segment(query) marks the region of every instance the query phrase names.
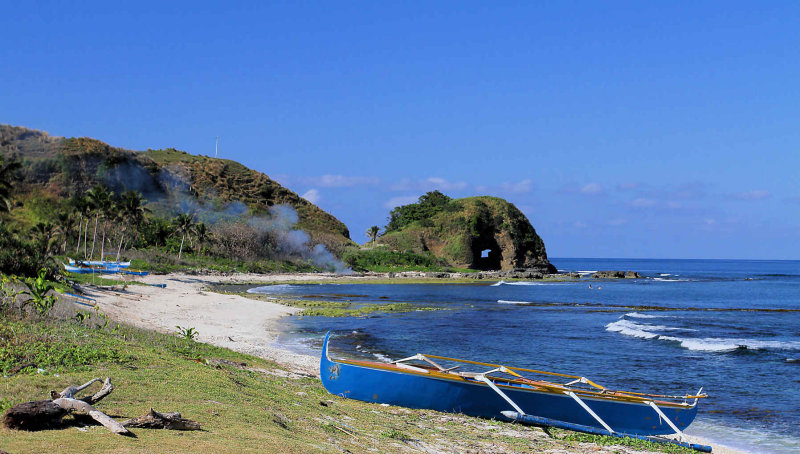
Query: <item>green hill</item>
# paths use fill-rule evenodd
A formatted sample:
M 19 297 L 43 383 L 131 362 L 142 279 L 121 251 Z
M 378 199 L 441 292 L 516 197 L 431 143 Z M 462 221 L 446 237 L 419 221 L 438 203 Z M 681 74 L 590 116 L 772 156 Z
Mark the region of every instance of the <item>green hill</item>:
M 296 226 L 309 234 L 313 243 L 322 243 L 338 256 L 351 242 L 347 227 L 339 220 L 263 174 L 233 161 L 189 154 L 172 148 L 159 150 L 135 151 L 118 148 L 92 138 L 65 138 L 51 136 L 45 132 L 7 125 L 0 125 L 0 152 L 3 156 L 16 158 L 22 163 L 21 180 L 15 184 L 15 199 L 22 201 L 45 198 L 62 200 L 74 194 L 81 194 L 100 183 L 117 192 L 132 190 L 141 192 L 149 202 L 148 207 L 155 213 L 172 214 L 180 210 L 210 213 L 229 211 L 234 204 L 253 215 L 264 215 L 275 205 L 289 205 L 296 211 L 298 218 Z M 16 215 L 16 220 L 22 224 L 34 222 L 22 208 Z
M 436 190 L 420 197 L 419 202 L 395 208 L 390 214 L 390 221 L 384 234 L 376 242 L 392 250 L 422 254 L 429 253 L 458 267 L 486 270 L 534 269 L 546 273 L 555 273 L 556 269 L 548 261 L 544 243 L 523 213 L 512 204 L 500 198 L 486 196 L 452 199 Z

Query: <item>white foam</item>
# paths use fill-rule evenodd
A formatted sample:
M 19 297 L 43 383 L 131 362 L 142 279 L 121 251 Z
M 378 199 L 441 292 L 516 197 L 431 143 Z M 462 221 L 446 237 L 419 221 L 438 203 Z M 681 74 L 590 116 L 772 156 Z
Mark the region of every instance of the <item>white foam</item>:
M 619 320 L 606 325 L 606 330 L 612 332 L 618 332 L 621 334 L 645 339 L 660 338 L 658 339 L 665 337 L 654 331 L 695 331 L 690 329 L 660 325 L 655 325 L 643 323 L 637 323 L 633 321 L 622 318 Z
M 696 440 L 690 440 L 702 444 L 710 444 L 714 446 L 714 452 L 737 454 L 770 452 L 768 453 L 795 453 L 800 452 L 800 438 L 796 435 L 787 435 L 766 431 L 760 428 L 743 426 L 732 426 L 725 422 L 716 420 L 709 420 L 698 417 L 685 433 Z
M 506 283 L 504 280 L 500 280 L 500 281 L 490 285 L 491 286 L 500 286 Z
M 539 282 L 523 281 L 519 281 L 517 282 L 504 282 L 504 285 L 530 286 L 534 286 L 555 285 L 564 285 L 560 283 L 549 283 Z
M 672 276 L 672 274 L 668 273 L 659 273 L 659 276 Z
M 278 293 L 286 293 L 291 291 L 295 286 L 288 284 L 276 284 L 278 285 L 273 285 L 251 288 L 247 290 L 247 293 L 257 293 L 261 294 Z
M 625 314 L 624 317 L 633 318 L 644 318 L 648 319 L 653 318 L 664 318 L 669 317 L 671 316 L 661 315 L 655 315 L 645 314 L 637 312 L 631 312 Z
M 754 339 L 730 338 L 686 338 L 667 336 L 658 336 L 659 340 L 679 342 L 682 347 L 689 350 L 698 351 L 718 352 L 733 351 L 745 346 L 749 350 L 800 350 L 800 341 L 769 341 Z
M 392 362 L 391 358 L 387 356 L 380 353 L 372 353 L 374 357 L 383 362 L 389 363 Z
M 576 272 L 579 274 L 584 275 L 592 274 L 598 272 L 595 270 L 580 270 Z
M 655 325 L 644 323 L 638 323 L 622 318 L 606 325 L 606 331 L 617 332 L 623 335 L 645 339 L 654 339 L 679 343 L 681 347 L 693 351 L 720 352 L 733 351 L 743 347 L 749 350 L 800 350 L 800 341 L 778 341 L 737 338 L 693 338 L 672 336 L 661 334 L 657 331 L 697 331 L 692 329 L 673 327 L 662 325 Z
M 524 301 L 516 301 L 502 300 L 498 300 L 497 303 L 506 304 L 535 304 L 535 303 Z
M 612 332 L 617 332 L 624 335 L 646 339 L 658 338 L 659 334 L 648 331 L 646 331 L 645 326 L 623 319 L 610 323 L 606 326 L 606 330 Z
M 652 278 L 653 281 L 668 282 L 687 282 L 690 280 L 688 279 L 669 279 L 658 277 L 654 278 Z

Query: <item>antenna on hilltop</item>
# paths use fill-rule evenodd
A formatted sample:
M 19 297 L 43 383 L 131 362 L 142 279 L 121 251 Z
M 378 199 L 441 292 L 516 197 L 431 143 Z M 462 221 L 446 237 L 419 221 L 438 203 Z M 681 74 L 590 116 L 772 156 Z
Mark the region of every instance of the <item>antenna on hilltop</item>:
M 218 148 L 219 136 L 216 137 L 215 152 L 215 158 L 217 158 L 218 150 Z

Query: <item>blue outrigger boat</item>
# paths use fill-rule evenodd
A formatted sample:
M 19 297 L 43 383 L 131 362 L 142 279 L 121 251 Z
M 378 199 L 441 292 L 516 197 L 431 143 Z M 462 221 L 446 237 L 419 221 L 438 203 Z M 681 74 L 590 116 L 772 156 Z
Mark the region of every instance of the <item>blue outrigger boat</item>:
M 130 266 L 131 261 L 123 262 L 104 260 L 99 260 L 91 261 L 85 260 L 81 261 L 77 261 L 73 259 L 69 259 L 69 265 L 74 266 L 86 266 L 107 267 L 126 268 Z
M 320 364 L 320 374 L 323 385 L 332 394 L 362 401 L 457 413 L 481 417 L 515 421 L 526 424 L 557 427 L 594 434 L 642 439 L 662 443 L 674 444 L 709 453 L 712 447 L 684 442 L 682 432 L 696 417 L 698 399 L 707 397 L 701 390 L 695 395 L 669 396 L 610 390 L 584 377 L 431 355 L 419 354 L 389 363 L 360 360 L 332 359 L 328 351 L 330 332 L 324 340 Z M 524 377 L 522 373 L 564 378 L 568 383 L 558 383 Z M 462 365 L 479 366 L 489 369 L 479 372 L 459 371 Z M 677 434 L 677 440 L 659 436 Z M 439 363 L 456 364 L 445 368 Z
M 120 273 L 121 268 L 117 266 L 84 265 L 80 264 L 75 265 L 71 265 L 63 264 L 66 271 L 74 273 L 85 274 L 98 273 L 109 274 Z

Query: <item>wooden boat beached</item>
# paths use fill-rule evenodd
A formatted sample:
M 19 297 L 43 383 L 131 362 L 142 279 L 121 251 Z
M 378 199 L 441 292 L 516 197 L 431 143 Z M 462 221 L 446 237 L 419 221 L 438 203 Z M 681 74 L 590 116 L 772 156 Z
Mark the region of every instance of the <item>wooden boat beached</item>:
M 328 332 L 324 341 L 320 364 L 320 372 L 323 385 L 330 393 L 352 399 L 422 409 L 429 409 L 538 425 L 551 426 L 604 435 L 637 438 L 664 443 L 672 443 L 710 453 L 711 447 L 682 442 L 683 431 L 696 417 L 698 399 L 708 397 L 700 391 L 695 395 L 669 396 L 610 390 L 584 377 L 422 354 L 387 363 L 359 360 L 331 359 L 328 348 L 330 336 Z M 567 379 L 565 384 L 524 377 L 523 373 Z M 462 366 L 480 366 L 489 370 L 468 372 L 459 370 Z M 656 437 L 677 433 L 679 440 Z
M 124 262 L 110 261 L 106 260 L 86 261 L 77 261 L 73 259 L 69 259 L 69 265 L 74 266 L 86 266 L 109 267 L 126 268 L 131 265 L 131 261 Z
M 121 269 L 117 266 L 86 265 L 79 262 L 77 265 L 69 265 L 65 264 L 63 265 L 66 271 L 74 273 L 85 274 L 97 273 L 108 274 L 119 273 Z

